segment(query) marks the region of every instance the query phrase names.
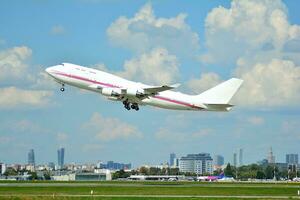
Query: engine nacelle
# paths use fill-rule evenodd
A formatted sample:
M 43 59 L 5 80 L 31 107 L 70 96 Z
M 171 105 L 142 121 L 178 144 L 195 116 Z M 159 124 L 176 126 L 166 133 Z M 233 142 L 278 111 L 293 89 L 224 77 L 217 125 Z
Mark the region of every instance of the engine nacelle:
M 117 97 L 121 95 L 121 89 L 117 88 L 103 88 L 102 90 L 102 94 L 105 96 L 113 97 Z
M 129 88 L 126 90 L 126 94 L 130 96 L 136 96 L 137 97 L 145 95 L 144 94 L 144 90 L 139 88 L 140 89 L 136 88 Z

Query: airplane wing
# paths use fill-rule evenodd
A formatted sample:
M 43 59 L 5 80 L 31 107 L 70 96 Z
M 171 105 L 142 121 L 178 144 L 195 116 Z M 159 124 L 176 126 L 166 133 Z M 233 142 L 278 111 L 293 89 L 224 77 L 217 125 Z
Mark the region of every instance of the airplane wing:
M 87 86 L 93 89 L 102 89 L 103 87 L 101 85 L 97 84 L 94 84 Z
M 146 95 L 154 95 L 158 93 L 159 92 L 160 92 L 176 88 L 180 86 L 180 84 L 176 83 L 178 84 L 169 85 L 171 86 L 166 85 L 160 86 L 155 86 L 151 87 L 143 88 Z

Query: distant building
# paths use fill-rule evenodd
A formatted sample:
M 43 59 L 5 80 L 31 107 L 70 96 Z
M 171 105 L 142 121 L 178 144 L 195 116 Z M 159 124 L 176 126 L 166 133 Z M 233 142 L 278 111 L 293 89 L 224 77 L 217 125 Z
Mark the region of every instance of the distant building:
M 298 154 L 286 154 L 286 163 L 290 165 L 291 164 L 298 164 Z
M 211 157 L 209 153 L 201 153 L 197 154 L 189 154 L 186 156 L 180 158 L 179 163 L 179 168 L 180 172 L 189 172 L 198 174 L 202 174 L 207 173 L 211 174 L 213 171 L 212 167 L 212 163 L 213 159 Z
M 243 150 L 241 147 L 239 150 L 239 166 L 242 166 L 243 164 Z
M 58 165 L 60 169 L 63 168 L 64 164 L 64 159 L 65 149 L 64 148 L 60 148 L 60 150 L 59 148 L 57 152 L 58 156 Z
M 224 166 L 224 157 L 220 155 L 215 155 L 213 161 L 213 163 L 214 169 L 218 169 L 222 167 L 223 164 Z
M 267 157 L 268 163 L 273 164 L 275 163 L 275 156 L 273 154 L 272 147 L 270 147 L 270 150 Z
M 28 164 L 34 166 L 35 164 L 35 159 L 34 150 L 32 149 L 30 149 L 28 153 Z
M 6 170 L 6 165 L 4 163 L 0 163 L 0 175 L 4 174 Z
M 233 156 L 233 166 L 237 167 L 237 153 L 234 153 Z
M 171 153 L 170 155 L 170 159 L 169 166 L 173 167 L 176 163 L 175 164 L 176 160 L 176 154 L 175 153 Z
M 132 168 L 131 163 L 126 164 L 122 163 L 118 163 L 113 161 L 108 161 L 106 165 L 107 166 L 103 165 L 100 167 L 104 169 L 117 170 L 121 170 L 121 169 L 125 170 L 130 169 Z
M 48 168 L 49 168 L 53 170 L 55 169 L 55 164 L 53 162 L 49 162 L 48 164 Z

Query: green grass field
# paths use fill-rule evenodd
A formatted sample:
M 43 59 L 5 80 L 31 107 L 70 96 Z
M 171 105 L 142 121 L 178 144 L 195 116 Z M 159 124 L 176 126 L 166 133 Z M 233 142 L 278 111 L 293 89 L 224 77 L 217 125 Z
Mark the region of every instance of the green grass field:
M 141 199 L 201 199 L 241 199 L 245 198 L 260 199 L 269 199 L 298 198 L 297 193 L 300 188 L 300 184 L 288 183 L 219 183 L 180 182 L 135 182 L 131 181 L 127 182 L 118 182 L 112 181 L 110 182 L 0 182 L 0 199 L 64 199 Z M 91 190 L 93 191 L 93 195 L 91 195 Z

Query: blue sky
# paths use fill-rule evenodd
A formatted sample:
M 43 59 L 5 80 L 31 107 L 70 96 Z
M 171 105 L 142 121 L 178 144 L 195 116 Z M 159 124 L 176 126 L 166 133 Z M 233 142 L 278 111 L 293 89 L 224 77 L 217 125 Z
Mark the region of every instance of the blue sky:
M 226 162 L 232 162 L 232 155 L 239 148 L 244 148 L 244 163 L 250 163 L 265 158 L 271 145 L 278 161 L 284 161 L 286 153 L 299 153 L 300 135 L 297 124 L 300 119 L 300 31 L 299 2 L 291 0 L 283 1 L 179 1 L 114 1 L 98 0 L 58 1 L 34 1 L 1 1 L 0 6 L 0 105 L 0 161 L 8 163 L 26 163 L 28 150 L 34 147 L 37 163 L 57 162 L 56 151 L 61 145 L 66 148 L 66 162 L 80 163 L 112 160 L 122 162 L 131 162 L 136 166 L 143 164 L 157 164 L 168 161 L 169 152 L 175 152 L 179 157 L 188 153 L 208 152 L 213 155 L 218 154 L 224 155 Z M 99 68 L 134 80 L 152 84 L 158 84 L 179 82 L 183 84 L 178 90 L 189 93 L 199 93 L 233 76 L 244 79 L 245 83 L 233 102 L 237 105 L 230 113 L 189 112 L 164 110 L 143 106 L 139 112 L 127 112 L 120 103 L 110 102 L 96 94 L 69 87 L 62 94 L 58 86 L 42 72 L 46 67 L 63 62 L 69 62 L 85 66 Z

